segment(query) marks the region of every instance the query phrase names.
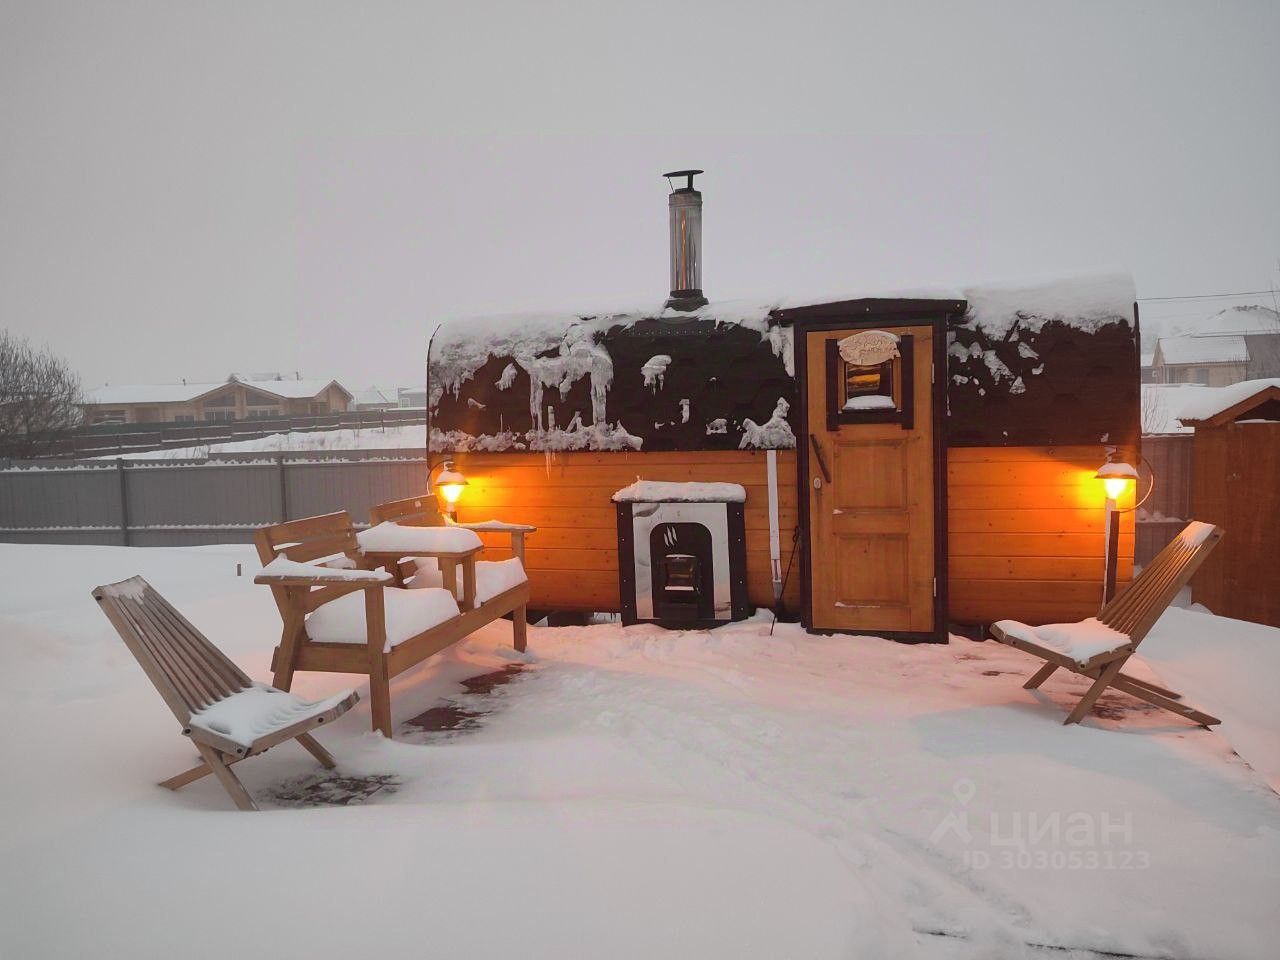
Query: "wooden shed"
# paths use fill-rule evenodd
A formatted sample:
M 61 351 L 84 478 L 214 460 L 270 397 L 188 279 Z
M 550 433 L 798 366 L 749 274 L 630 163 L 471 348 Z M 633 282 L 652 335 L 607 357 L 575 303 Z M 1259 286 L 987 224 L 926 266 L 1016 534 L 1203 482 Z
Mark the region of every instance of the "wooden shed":
M 1228 533 L 1192 581 L 1192 597 L 1218 615 L 1280 626 L 1280 565 L 1275 558 L 1280 522 L 1280 379 L 1247 381 L 1209 391 L 1183 410 L 1182 423 L 1194 427 L 1191 501 L 1196 518 L 1222 526 Z
M 697 265 L 701 200 L 690 184 L 672 193 L 671 298 L 643 309 L 449 320 L 437 330 L 428 353 L 429 439 L 432 454 L 450 453 L 470 481 L 460 507 L 461 519 L 512 518 L 538 525 L 525 556 L 536 607 L 617 612 L 620 608 L 619 527 L 611 495 L 636 480 L 740 484 L 745 490 L 746 585 L 751 604 L 773 608 L 776 596 L 811 629 L 868 632 L 908 639 L 945 639 L 948 623 L 979 624 L 1010 617 L 1033 623 L 1079 619 L 1096 613 L 1102 595 L 1104 494 L 1094 475 L 1111 445 L 1135 455 L 1139 434 L 1139 365 L 1134 287 L 1129 276 L 1108 275 L 1024 286 L 976 287 L 928 295 L 859 297 L 825 302 L 706 302 Z M 1134 539 L 1131 513 L 1123 515 L 1119 580 L 1131 576 Z

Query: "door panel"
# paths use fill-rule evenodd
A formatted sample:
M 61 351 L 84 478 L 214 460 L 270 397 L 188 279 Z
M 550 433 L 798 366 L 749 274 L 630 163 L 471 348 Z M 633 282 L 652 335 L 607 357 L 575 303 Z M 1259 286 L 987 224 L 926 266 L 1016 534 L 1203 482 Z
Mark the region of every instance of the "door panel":
M 876 328 L 898 336 L 901 349 L 896 361 L 911 368 L 893 370 L 892 402 L 904 414 L 896 417 L 886 400 L 849 399 L 849 392 L 867 381 L 841 357 L 857 355 L 856 345 L 837 355 L 837 347 L 866 327 L 806 332 L 806 395 L 808 425 L 813 438 L 808 444 L 811 619 L 813 628 L 873 632 L 932 633 L 935 628 L 935 516 L 934 413 L 932 399 L 933 326 L 927 324 Z M 814 444 L 831 473 L 826 481 Z

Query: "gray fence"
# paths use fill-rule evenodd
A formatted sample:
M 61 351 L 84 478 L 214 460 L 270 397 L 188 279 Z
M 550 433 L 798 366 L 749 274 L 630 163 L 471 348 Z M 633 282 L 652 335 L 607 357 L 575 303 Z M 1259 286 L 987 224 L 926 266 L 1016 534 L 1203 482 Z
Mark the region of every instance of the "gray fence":
M 385 428 L 389 426 L 424 425 L 424 443 L 425 436 L 426 410 L 418 408 L 393 408 L 395 409 L 352 411 L 323 415 L 193 423 L 164 422 L 160 423 L 105 424 L 83 427 L 70 433 L 53 436 L 36 442 L 35 455 L 41 457 L 91 457 L 198 446 L 258 438 L 276 433 L 325 431 L 338 429 Z
M 419 494 L 425 488 L 427 469 L 426 450 L 347 451 L 328 453 L 310 451 L 269 455 L 215 455 L 206 460 L 0 461 L 0 542 L 167 546 L 250 542 L 255 527 L 346 508 L 360 524 L 375 503 Z
M 1142 439 L 1142 453 L 1149 462 L 1155 478 L 1155 485 L 1150 496 L 1139 509 L 1136 526 L 1135 562 L 1144 565 L 1169 543 L 1193 516 L 1192 499 L 1192 464 L 1193 434 L 1147 436 Z

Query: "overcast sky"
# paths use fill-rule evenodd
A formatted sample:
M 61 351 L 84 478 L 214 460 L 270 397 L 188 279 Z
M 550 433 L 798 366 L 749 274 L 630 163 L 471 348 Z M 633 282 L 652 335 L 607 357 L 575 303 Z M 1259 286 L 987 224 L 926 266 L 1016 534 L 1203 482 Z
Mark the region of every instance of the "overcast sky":
M 853 293 L 1125 267 L 1144 297 L 1262 289 L 1280 282 L 1280 2 L 1008 3 L 530 3 L 68 3 L 0 1 L 0 323 L 68 355 L 88 386 L 278 370 L 342 378 L 352 386 L 419 383 L 426 338 L 436 319 L 460 314 L 661 302 L 667 292 L 665 169 L 705 167 L 705 290 L 713 299 Z M 1153 305 L 1143 316 L 1192 319 L 1230 301 Z

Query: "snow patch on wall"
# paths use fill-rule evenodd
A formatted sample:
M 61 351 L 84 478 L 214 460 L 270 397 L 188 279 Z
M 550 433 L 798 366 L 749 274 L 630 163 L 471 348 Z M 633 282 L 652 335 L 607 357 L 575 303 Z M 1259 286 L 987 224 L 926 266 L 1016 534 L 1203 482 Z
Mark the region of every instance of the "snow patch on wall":
M 738 449 L 757 448 L 793 448 L 797 445 L 795 435 L 786 419 L 790 404 L 783 398 L 779 398 L 770 419 L 763 424 L 757 424 L 749 418 L 743 420 L 743 435 Z
M 670 355 L 661 354 L 651 357 L 641 368 L 641 373 L 644 379 L 644 385 L 655 391 L 663 387 L 665 371 L 672 361 Z
M 606 417 L 605 410 L 607 392 L 613 380 L 614 372 L 612 360 L 607 350 L 589 339 L 566 339 L 559 344 L 558 355 L 547 357 L 516 355 L 516 363 L 528 373 L 530 378 L 530 411 L 533 430 L 553 429 L 554 424 L 546 423 L 543 416 L 543 400 L 545 387 L 556 387 L 562 400 L 566 399 L 573 384 L 583 377 L 589 377 L 592 406 L 592 424 L 603 423 Z

